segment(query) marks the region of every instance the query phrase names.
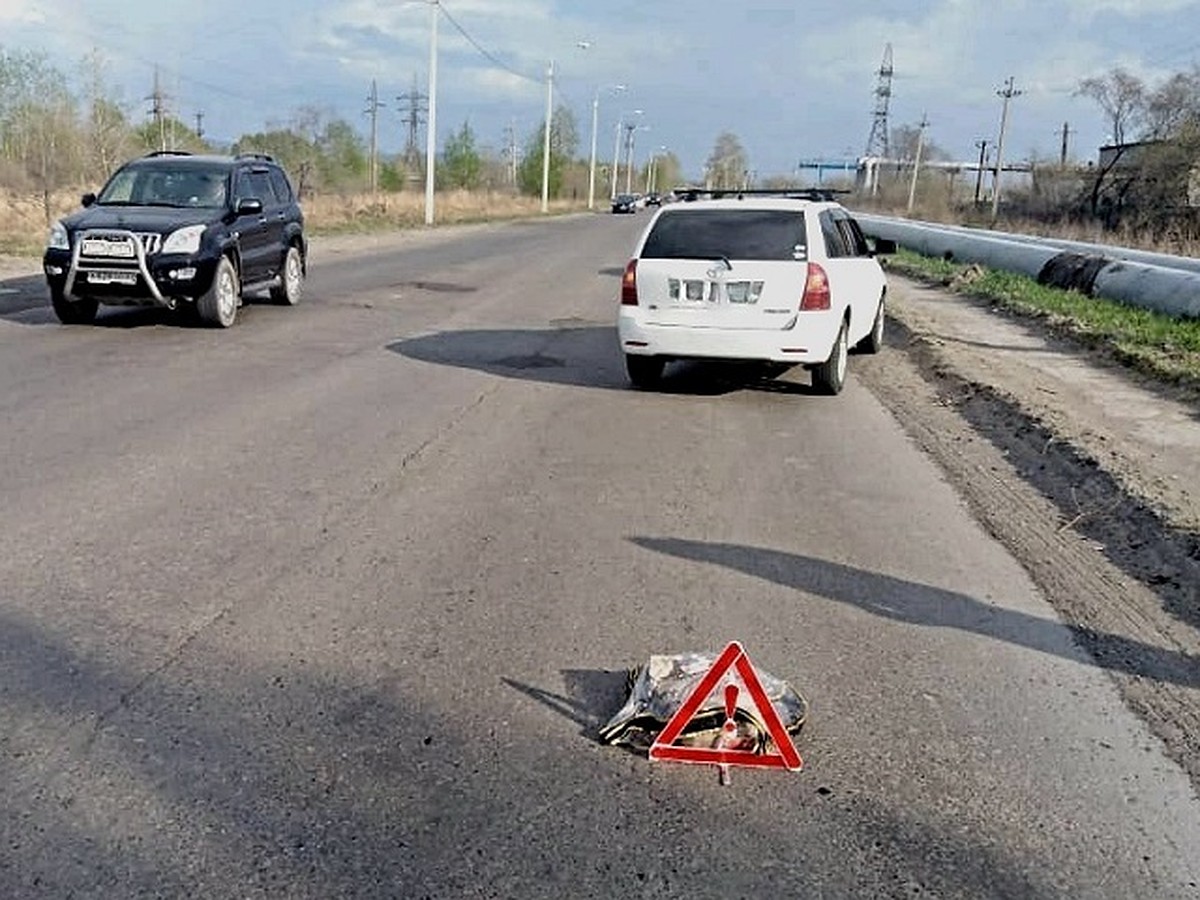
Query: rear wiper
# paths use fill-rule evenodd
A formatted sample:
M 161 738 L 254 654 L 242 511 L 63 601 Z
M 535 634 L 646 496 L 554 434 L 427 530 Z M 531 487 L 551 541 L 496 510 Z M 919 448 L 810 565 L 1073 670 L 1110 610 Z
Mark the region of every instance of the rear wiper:
M 712 257 L 712 261 L 722 263 L 728 271 L 732 271 L 732 265 L 728 258 L 723 255 Z

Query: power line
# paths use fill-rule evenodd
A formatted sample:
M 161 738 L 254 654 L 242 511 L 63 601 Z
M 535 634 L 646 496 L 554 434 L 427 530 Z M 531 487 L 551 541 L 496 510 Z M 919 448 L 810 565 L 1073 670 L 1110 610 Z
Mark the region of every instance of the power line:
M 501 69 L 516 77 L 539 85 L 545 83 L 543 79 L 531 76 L 515 69 L 505 63 L 481 45 L 452 15 L 445 5 L 445 3 L 438 4 L 442 12 L 454 28 L 485 58 Z

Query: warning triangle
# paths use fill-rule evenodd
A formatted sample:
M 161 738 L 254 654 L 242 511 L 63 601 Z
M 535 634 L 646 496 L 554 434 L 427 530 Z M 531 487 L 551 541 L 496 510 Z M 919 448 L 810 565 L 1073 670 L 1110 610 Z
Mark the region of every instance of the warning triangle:
M 803 767 L 803 762 L 742 646 L 736 640 L 728 645 L 660 733 L 649 751 L 649 759 L 689 763 L 782 768 L 797 771 Z M 712 748 L 679 746 L 675 743 L 696 714 L 712 695 L 723 679 L 727 681 L 726 692 L 727 728 L 731 726 L 733 713 L 732 704 L 738 692 L 726 677 L 732 668 L 749 694 L 751 700 L 777 751 L 773 753 L 757 753 L 746 749 L 723 748 L 720 741 Z

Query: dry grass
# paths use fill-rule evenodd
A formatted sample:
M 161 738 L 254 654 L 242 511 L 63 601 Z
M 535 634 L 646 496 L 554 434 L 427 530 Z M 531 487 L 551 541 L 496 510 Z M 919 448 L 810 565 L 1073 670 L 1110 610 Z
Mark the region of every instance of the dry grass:
M 0 253 L 15 255 L 39 255 L 44 247 L 48 224 L 41 194 L 34 192 L 16 192 L 0 189 Z M 79 199 L 84 190 L 63 191 L 50 196 L 51 219 L 56 219 L 79 207 Z
M 424 224 L 424 194 L 418 192 L 382 193 L 374 196 L 368 193 L 352 195 L 328 195 L 311 197 L 303 203 L 306 220 L 314 233 L 353 233 L 418 227 Z M 435 219 L 440 224 L 454 224 L 540 216 L 540 198 L 493 192 L 448 191 L 438 193 L 435 198 Z M 586 205 L 575 201 L 557 200 L 549 203 L 551 214 L 560 214 L 584 209 Z
M 303 204 L 307 223 L 313 234 L 372 232 L 418 227 L 424 224 L 424 194 L 419 192 L 381 193 L 377 195 L 322 195 L 309 198 Z M 452 191 L 437 193 L 435 203 L 436 220 L 440 225 L 540 216 L 540 198 L 513 195 L 508 193 Z M 47 221 L 40 194 L 0 190 L 0 254 L 19 255 L 38 255 L 44 247 Z M 50 198 L 51 218 L 56 219 L 79 208 L 79 199 L 84 189 L 58 191 Z M 560 200 L 550 202 L 550 213 L 561 214 L 586 208 L 581 202 Z

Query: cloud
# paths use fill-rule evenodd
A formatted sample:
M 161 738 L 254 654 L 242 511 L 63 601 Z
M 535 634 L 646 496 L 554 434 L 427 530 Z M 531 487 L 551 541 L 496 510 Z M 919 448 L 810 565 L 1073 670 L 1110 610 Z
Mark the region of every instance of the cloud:
M 46 20 L 45 14 L 33 0 L 0 0 L 0 22 L 27 24 L 43 24 Z
M 1200 7 L 1200 0 L 1059 0 L 1077 17 L 1083 19 L 1093 18 L 1103 13 L 1110 12 L 1129 17 L 1141 17 L 1159 14 L 1171 14 L 1194 7 Z

